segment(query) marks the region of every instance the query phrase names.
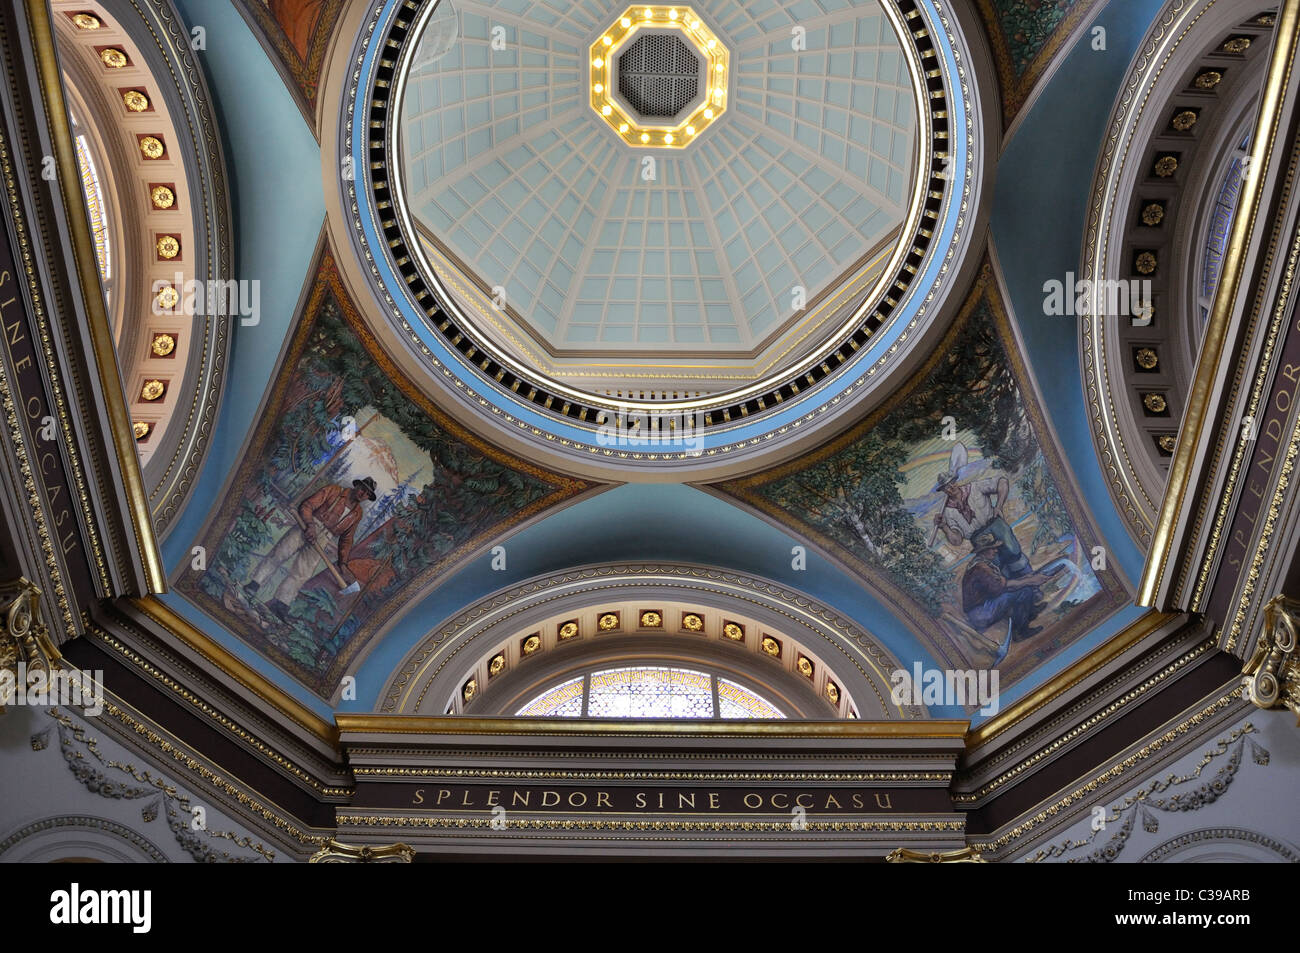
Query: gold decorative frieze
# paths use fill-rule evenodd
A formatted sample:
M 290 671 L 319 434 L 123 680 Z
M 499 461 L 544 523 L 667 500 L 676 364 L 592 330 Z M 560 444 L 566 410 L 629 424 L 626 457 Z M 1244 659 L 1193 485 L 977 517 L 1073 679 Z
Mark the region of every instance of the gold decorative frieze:
M 605 632 L 614 631 L 620 627 L 620 614 L 616 612 L 606 612 L 599 616 L 597 624 L 600 631 Z
M 662 613 L 656 610 L 643 610 L 640 615 L 639 625 L 643 628 L 662 628 L 663 622 Z
M 95 16 L 88 13 L 77 13 L 72 16 L 72 21 L 77 28 L 83 30 L 96 30 L 100 28 L 102 22 Z
M 331 838 L 321 849 L 309 859 L 309 863 L 411 863 L 415 856 L 415 850 L 406 844 L 398 843 L 376 847 L 368 845 L 348 845 Z
M 541 639 L 539 634 L 534 634 L 522 639 L 520 646 L 521 656 L 528 657 L 541 649 L 542 645 Z
M 100 56 L 101 60 L 106 67 L 112 69 L 120 69 L 126 66 L 128 61 L 125 54 L 122 50 L 110 47 L 105 49 L 100 52 Z
M 171 209 L 175 204 L 175 193 L 171 188 L 165 185 L 157 185 L 152 188 L 150 192 L 151 203 L 155 209 L 162 210 Z
M 690 632 L 701 632 L 704 628 L 704 621 L 702 615 L 695 613 L 685 613 L 682 619 L 682 628 Z
M 566 641 L 575 638 L 579 635 L 579 626 L 577 620 L 571 620 L 560 625 L 558 629 L 558 637 L 560 641 Z
M 1264 609 L 1264 625 L 1254 654 L 1243 670 L 1244 695 L 1260 709 L 1286 708 L 1300 716 L 1300 654 L 1297 650 L 1297 625 L 1300 621 L 1300 602 L 1280 595 L 1271 599 Z
M 506 664 L 506 659 L 504 654 L 497 654 L 489 661 L 488 668 L 489 677 L 494 677 L 504 671 Z
M 734 622 L 726 621 L 723 626 L 723 635 L 728 639 L 734 641 L 743 641 L 745 634 L 743 626 Z
M 147 96 L 143 93 L 137 90 L 127 90 L 122 94 L 124 106 L 131 112 L 142 112 L 150 109 L 150 102 Z

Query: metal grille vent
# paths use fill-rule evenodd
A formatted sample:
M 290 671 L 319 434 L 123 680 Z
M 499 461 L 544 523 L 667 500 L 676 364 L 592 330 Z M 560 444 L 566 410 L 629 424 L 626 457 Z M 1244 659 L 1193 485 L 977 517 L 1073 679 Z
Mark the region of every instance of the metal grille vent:
M 683 40 L 672 34 L 649 34 L 638 37 L 618 59 L 618 83 L 620 92 L 630 106 L 646 118 L 673 118 L 697 96 L 700 59 Z

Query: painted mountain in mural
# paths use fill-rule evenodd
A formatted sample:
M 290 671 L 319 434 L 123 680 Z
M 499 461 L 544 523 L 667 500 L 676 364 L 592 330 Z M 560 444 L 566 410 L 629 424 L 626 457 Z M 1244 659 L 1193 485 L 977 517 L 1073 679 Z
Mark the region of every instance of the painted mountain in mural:
M 1000 668 L 1004 685 L 1019 677 L 1125 603 L 1124 587 L 1094 545 L 1097 535 L 1071 489 L 1009 337 L 1010 331 L 985 274 L 980 288 L 935 356 L 907 390 L 852 431 L 811 455 L 776 470 L 714 487 L 755 507 L 770 519 L 811 537 L 856 572 L 901 613 L 941 662 L 956 668 Z
M 475 439 L 440 414 L 394 371 L 347 304 L 331 262 L 325 263 L 252 447 L 203 543 L 210 555 L 205 573 L 184 572 L 175 586 L 192 601 L 323 696 L 331 696 L 348 664 L 368 639 L 412 595 L 461 558 L 546 509 L 589 489 L 589 485 L 513 459 Z

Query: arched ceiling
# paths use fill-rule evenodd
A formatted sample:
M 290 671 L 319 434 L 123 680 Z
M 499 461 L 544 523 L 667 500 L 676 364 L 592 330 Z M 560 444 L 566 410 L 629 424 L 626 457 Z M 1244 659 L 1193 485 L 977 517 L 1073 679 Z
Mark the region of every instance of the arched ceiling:
M 988 665 L 894 595 L 884 575 L 807 520 L 778 521 L 741 495 L 667 476 L 665 486 L 630 485 L 578 499 L 588 484 L 551 458 L 539 468 L 530 444 L 477 421 L 440 390 L 451 374 L 431 368 L 417 335 L 392 333 L 393 307 L 370 288 L 352 247 L 323 225 L 327 210 L 342 207 L 334 148 L 348 155 L 339 106 L 368 4 L 309 4 L 313 28 L 295 26 L 293 4 L 242 3 L 247 21 L 194 0 L 175 0 L 183 18 L 224 35 L 204 56 L 233 182 L 239 272 L 263 281 L 263 322 L 236 331 L 231 378 L 215 440 L 186 509 L 171 524 L 163 551 L 175 591 L 164 598 L 176 611 L 313 709 L 371 710 L 396 666 L 439 623 L 492 594 L 574 566 L 652 560 L 708 565 L 763 577 L 793 598 L 804 593 L 859 625 L 899 660 L 937 666 L 956 657 Z M 733 82 L 727 114 L 694 145 L 673 155 L 660 151 L 666 281 L 674 280 L 672 253 L 687 253 L 691 294 L 666 287 L 667 323 L 653 320 L 647 260 L 659 247 L 645 227 L 651 212 L 590 181 L 624 177 L 638 167 L 586 102 L 579 63 L 609 10 L 584 2 L 563 16 L 548 4 L 460 4 L 460 41 L 411 76 L 405 144 L 411 208 L 426 217 L 425 248 L 442 245 L 489 286 L 501 283 L 550 360 L 568 349 L 610 353 L 627 348 L 753 350 L 788 318 L 780 292 L 803 249 L 819 250 L 824 288 L 888 236 L 908 189 L 890 184 L 913 160 L 916 132 L 898 110 L 901 76 L 886 65 L 889 41 L 871 3 L 857 4 L 699 4 L 700 12 L 733 48 Z M 1024 647 L 1002 689 L 1007 700 L 1027 692 L 1136 617 L 1126 595 L 1141 560 L 1105 489 L 1082 412 L 1073 325 L 1043 323 L 1041 281 L 1075 266 L 1101 119 L 1115 100 L 1136 44 L 1161 7 L 1157 1 L 1057 4 L 1022 42 L 1008 23 L 1032 13 L 1019 0 L 987 0 L 989 30 L 1012 30 L 989 42 L 973 15 L 946 21 L 973 46 L 953 71 L 977 103 L 996 111 L 1014 92 L 993 68 L 1009 34 L 1019 44 L 1017 84 L 1036 70 L 1043 80 L 1027 93 L 999 168 L 989 265 L 979 286 L 953 288 L 948 323 L 992 301 L 1004 316 L 999 332 L 1032 427 L 1049 463 L 1037 488 L 1059 491 L 1072 526 L 1044 545 L 1090 559 L 1098 545 L 1110 556 L 1108 575 L 1082 608 L 1066 596 L 1053 608 L 1051 639 Z M 392 405 L 364 436 L 401 450 L 422 417 L 504 469 L 567 488 L 550 505 L 519 519 L 506 507 L 431 571 L 401 574 L 361 635 L 322 615 L 289 639 L 270 615 L 253 624 L 228 604 L 250 579 L 247 565 L 222 585 L 194 570 L 196 545 L 212 556 L 241 529 L 251 492 L 280 448 L 268 434 L 287 419 L 285 399 L 321 400 L 318 438 L 369 408 L 346 380 L 342 405 L 323 387 L 295 393 L 294 382 L 317 372 L 305 343 L 331 310 L 345 316 L 357 380 L 388 382 L 410 407 Z M 896 420 L 917 446 L 902 468 L 911 556 L 939 557 L 958 580 L 971 547 L 929 538 L 938 497 L 930 480 L 951 447 L 939 434 L 918 434 L 918 418 Z M 795 468 L 834 459 L 833 437 L 869 413 L 898 413 L 921 379 L 910 372 L 927 360 L 961 362 L 961 342 L 941 350 L 935 333 L 896 380 L 866 403 L 840 396 L 838 423 L 804 445 Z M 497 21 L 521 41 L 518 64 L 484 87 L 465 85 Z M 703 265 L 710 257 L 725 276 L 752 266 L 757 283 L 722 291 L 731 322 L 710 318 Z M 968 441 L 970 463 L 1026 487 L 1024 469 L 997 448 Z M 607 281 L 593 338 L 581 341 L 579 309 L 586 280 Z M 795 22 L 806 24 L 811 76 L 782 64 Z M 466 511 L 435 478 L 423 502 L 455 526 Z M 674 306 L 700 305 L 700 341 L 679 338 Z M 1090 55 L 1084 10 L 1109 26 L 1109 55 Z M 626 300 L 612 297 L 621 255 L 636 257 L 638 274 Z M 768 218 L 804 194 L 820 225 Z M 525 275 L 561 293 L 550 328 Z M 249 549 L 254 560 L 267 556 L 289 524 L 258 518 L 272 532 Z M 962 430 L 989 410 L 976 393 L 955 409 Z M 588 244 L 570 278 L 556 271 L 574 235 Z M 287 660 L 289 642 L 315 648 L 308 679 Z M 627 303 L 627 340 L 608 337 L 614 300 Z M 672 243 L 672 225 L 691 223 L 690 195 L 705 233 Z M 980 212 L 956 191 L 951 208 L 969 230 Z M 836 62 L 837 34 L 852 24 L 855 53 Z M 309 461 L 292 476 L 305 484 L 334 477 Z M 357 699 L 340 700 L 337 678 L 357 675 Z M 327 591 L 330 583 L 322 563 L 303 589 Z M 461 473 L 456 493 L 494 493 Z M 278 140 L 280 164 L 268 169 L 264 149 Z M 744 239 L 731 253 L 721 232 L 738 230 Z M 527 253 L 539 242 L 551 256 L 538 264 Z M 639 335 L 651 327 L 667 328 L 664 342 Z M 547 95 L 526 107 L 531 82 Z M 753 488 L 779 477 L 764 466 Z M 1020 491 L 1016 513 L 1037 505 Z M 469 400 L 498 401 L 469 386 Z M 855 182 L 851 201 L 834 189 Z M 668 193 L 682 201 L 671 219 Z M 337 654 L 321 666 L 321 646 Z

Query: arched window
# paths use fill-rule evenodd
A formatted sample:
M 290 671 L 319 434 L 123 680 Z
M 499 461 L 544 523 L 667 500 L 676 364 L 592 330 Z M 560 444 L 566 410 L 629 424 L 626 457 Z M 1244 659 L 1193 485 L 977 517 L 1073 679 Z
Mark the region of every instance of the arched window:
M 695 670 L 653 666 L 638 666 L 602 669 L 567 680 L 547 690 L 519 709 L 516 715 L 538 717 L 645 718 L 658 719 L 784 719 L 786 715 L 764 698 L 734 681 Z

